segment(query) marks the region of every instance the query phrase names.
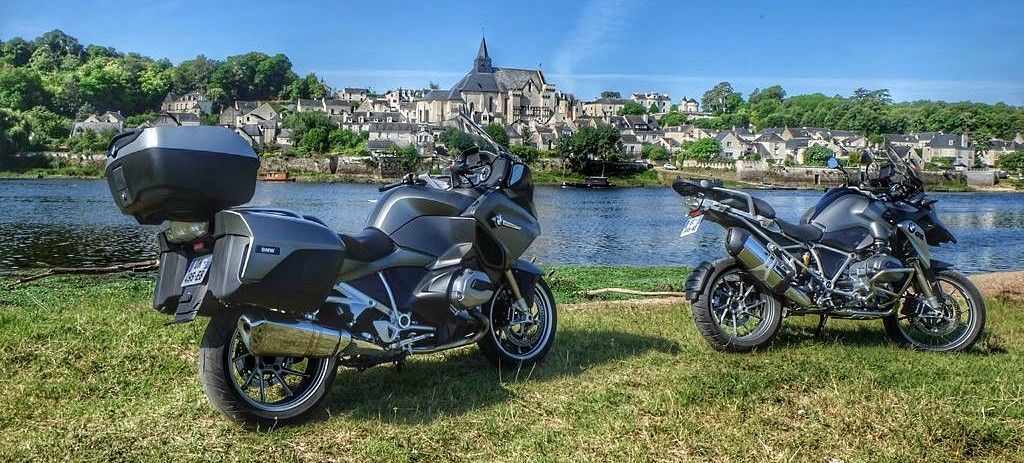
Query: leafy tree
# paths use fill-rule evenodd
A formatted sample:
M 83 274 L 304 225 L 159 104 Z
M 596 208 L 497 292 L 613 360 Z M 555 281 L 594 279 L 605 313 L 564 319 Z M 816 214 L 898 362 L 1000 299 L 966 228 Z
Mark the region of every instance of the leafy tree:
M 756 89 L 748 96 L 748 103 L 752 105 L 756 104 L 762 101 L 773 101 L 780 103 L 785 99 L 786 93 L 784 89 L 779 85 L 774 85 L 763 89 Z
M 677 111 L 673 110 L 661 116 L 659 120 L 659 125 L 663 127 L 679 126 L 685 124 L 687 120 L 686 115 L 683 114 Z
M 835 155 L 832 150 L 822 145 L 815 145 L 806 149 L 804 153 L 804 165 L 813 166 L 824 166 L 829 158 Z
M 321 154 L 327 152 L 330 147 L 329 131 L 322 127 L 316 127 L 307 131 L 299 141 L 298 146 L 302 151 L 311 154 Z
M 66 56 L 70 56 L 78 58 L 83 57 L 85 50 L 78 40 L 58 29 L 55 29 L 45 33 L 34 41 L 35 50 L 45 49 L 55 56 L 59 58 Z
M 87 130 L 76 136 L 70 140 L 70 147 L 73 152 L 80 153 L 93 153 L 105 151 L 110 141 L 118 132 L 114 130 L 107 130 L 100 133 L 96 133 L 92 131 Z
M 401 168 L 405 172 L 412 172 L 417 170 L 422 161 L 421 156 L 414 145 L 400 146 L 395 145 L 388 149 L 388 155 L 397 159 Z
M 16 110 L 25 110 L 38 105 L 45 105 L 47 97 L 40 74 L 31 68 L 21 67 L 0 67 L 0 106 Z
M 999 168 L 1008 171 L 1006 172 L 1019 173 L 1024 172 L 1024 150 L 1018 150 L 1001 156 L 997 161 L 996 164 Z
M 670 159 L 670 154 L 664 146 L 647 143 L 643 143 L 641 149 L 641 155 L 643 158 L 655 161 L 660 161 Z
M 623 106 L 618 112 L 619 115 L 641 115 L 646 114 L 647 110 L 643 105 L 637 102 L 630 101 Z
M 615 99 L 619 99 L 622 97 L 621 96 L 620 92 L 616 91 L 603 91 L 599 94 L 601 98 Z
M 429 89 L 432 90 L 436 90 L 440 89 L 440 86 L 436 83 L 432 81 L 430 81 L 429 84 Z
M 0 49 L 0 63 L 3 63 L 14 66 L 26 66 L 28 63 L 35 49 L 34 45 L 20 37 L 15 37 L 5 41 Z
M 71 131 L 71 120 L 52 111 L 42 106 L 38 106 L 22 114 L 30 129 L 31 148 L 43 150 L 60 146 Z
M 562 158 L 569 169 L 576 172 L 582 171 L 590 161 L 606 162 L 618 160 L 622 154 L 623 149 L 619 132 L 612 125 L 600 124 L 596 127 L 583 127 L 571 136 L 560 138 L 555 148 L 557 155 Z
M 332 151 L 342 153 L 350 156 L 363 154 L 362 148 L 366 146 L 366 142 L 369 134 L 365 132 L 357 133 L 349 130 L 337 128 L 331 131 L 329 135 L 329 144 Z
M 438 139 L 441 142 L 448 153 L 453 156 L 457 155 L 477 145 L 472 135 L 464 132 L 453 127 L 448 127 L 439 134 Z
M 721 146 L 717 139 L 713 138 L 704 138 L 699 140 L 684 143 L 682 157 L 685 159 L 691 159 L 701 161 L 709 161 L 721 156 L 722 150 Z
M 292 136 L 297 140 L 301 140 L 307 132 L 315 128 L 322 128 L 327 133 L 339 126 L 330 120 L 329 116 L 325 113 L 317 111 L 310 112 L 293 112 L 286 115 L 282 121 L 282 127 L 292 130 Z
M 180 94 L 188 93 L 194 91 L 207 91 L 212 75 L 221 64 L 219 61 L 210 59 L 201 54 L 192 59 L 181 62 L 174 71 L 172 87 L 171 91 Z
M 647 111 L 652 114 L 659 112 L 657 105 L 652 103 Z
M 743 103 L 742 95 L 735 91 L 729 82 L 720 82 L 711 89 L 704 93 L 701 102 L 701 106 L 706 109 L 718 113 L 731 113 L 736 111 Z
M 31 129 L 22 117 L 15 111 L 0 107 L 0 155 L 7 155 L 19 152 L 28 145 Z
M 210 78 L 210 87 L 222 89 L 225 100 L 264 100 L 277 98 L 289 83 L 296 78 L 289 59 L 283 53 L 271 56 L 258 52 L 251 52 L 243 55 L 230 56 L 213 72 Z
M 503 147 L 509 147 L 509 136 L 501 124 L 491 123 L 484 127 L 485 130 L 490 138 Z
M 540 158 L 540 151 L 532 146 L 527 146 L 511 145 L 509 147 L 509 151 L 520 158 L 524 163 L 531 164 Z

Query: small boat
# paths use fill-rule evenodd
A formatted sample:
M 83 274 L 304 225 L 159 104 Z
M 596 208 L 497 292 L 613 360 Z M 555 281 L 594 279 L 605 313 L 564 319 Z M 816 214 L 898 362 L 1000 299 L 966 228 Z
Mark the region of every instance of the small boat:
M 611 183 L 607 177 L 585 177 L 584 182 L 570 182 L 566 181 L 562 182 L 562 188 L 578 188 L 601 189 L 605 189 L 616 188 L 615 184 Z
M 291 177 L 289 173 L 285 171 L 274 171 L 263 174 L 259 179 L 263 181 L 278 182 L 290 182 L 297 180 L 293 177 Z

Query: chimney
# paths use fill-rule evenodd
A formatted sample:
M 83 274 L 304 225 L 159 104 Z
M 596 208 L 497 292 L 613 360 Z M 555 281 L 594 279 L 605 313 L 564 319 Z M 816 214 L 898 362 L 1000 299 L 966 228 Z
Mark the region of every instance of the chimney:
M 964 147 L 968 147 L 969 145 L 969 134 L 966 132 L 961 135 L 961 146 Z

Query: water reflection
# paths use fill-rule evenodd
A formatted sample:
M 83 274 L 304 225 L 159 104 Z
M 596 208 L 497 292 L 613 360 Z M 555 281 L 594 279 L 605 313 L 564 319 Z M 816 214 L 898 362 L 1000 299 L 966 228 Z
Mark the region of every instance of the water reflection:
M 697 234 L 682 238 L 678 236 L 686 217 L 679 197 L 668 188 L 591 191 L 539 187 L 536 195 L 543 233 L 527 254 L 541 262 L 563 264 L 650 265 L 690 265 L 723 255 L 723 231 L 712 223 L 705 224 Z M 140 227 L 117 211 L 102 180 L 19 180 L 0 182 L 0 269 L 28 267 L 43 263 L 50 265 L 99 265 L 155 257 L 154 227 Z M 936 249 L 936 256 L 971 272 L 1024 268 L 1024 205 L 1019 194 L 937 194 L 941 219 L 952 229 L 961 243 Z M 379 195 L 374 185 L 344 184 L 260 183 L 252 204 L 283 207 L 318 216 L 336 230 L 360 230 Z M 818 200 L 818 192 L 760 191 L 753 193 L 770 202 L 782 218 L 795 220 Z

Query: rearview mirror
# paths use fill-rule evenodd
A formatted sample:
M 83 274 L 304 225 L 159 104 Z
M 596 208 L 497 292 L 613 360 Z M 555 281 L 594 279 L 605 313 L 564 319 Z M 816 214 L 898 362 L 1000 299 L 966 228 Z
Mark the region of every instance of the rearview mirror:
M 826 164 L 829 169 L 835 169 L 839 168 L 840 164 L 839 160 L 834 156 L 827 158 Z

